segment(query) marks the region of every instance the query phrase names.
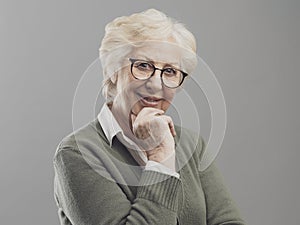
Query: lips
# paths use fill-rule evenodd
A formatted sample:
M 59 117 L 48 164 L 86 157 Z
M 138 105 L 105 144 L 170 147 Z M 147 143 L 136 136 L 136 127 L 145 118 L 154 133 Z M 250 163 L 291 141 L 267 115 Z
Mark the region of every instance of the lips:
M 162 98 L 160 98 L 153 96 L 142 96 L 141 95 L 140 100 L 143 106 L 148 107 L 154 107 L 158 106 L 160 100 L 162 100 Z

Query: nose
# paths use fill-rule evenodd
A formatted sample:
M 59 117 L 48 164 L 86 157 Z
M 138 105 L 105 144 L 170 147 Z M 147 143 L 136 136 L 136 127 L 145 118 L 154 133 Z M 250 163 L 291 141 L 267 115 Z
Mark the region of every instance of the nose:
M 161 71 L 157 69 L 151 78 L 147 80 L 146 84 L 145 84 L 149 92 L 150 92 L 154 93 L 161 90 L 162 88 L 163 83 L 162 85 L 161 75 Z

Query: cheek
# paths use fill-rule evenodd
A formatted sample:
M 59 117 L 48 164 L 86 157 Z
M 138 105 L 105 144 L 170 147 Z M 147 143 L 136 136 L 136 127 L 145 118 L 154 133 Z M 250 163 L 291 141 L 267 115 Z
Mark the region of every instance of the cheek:
M 171 104 L 173 100 L 175 95 L 175 91 L 173 90 L 169 90 L 171 89 L 164 91 L 164 101 L 163 101 L 161 106 L 162 110 L 166 111 L 169 107 Z
M 127 70 L 123 70 L 125 71 L 121 71 L 118 75 L 117 85 L 118 93 L 119 94 L 123 97 L 124 100 L 128 101 L 128 97 L 129 99 L 132 95 L 134 90 L 134 83 L 131 75 L 130 74 L 129 75 Z
M 175 95 L 176 91 L 175 89 L 164 88 L 163 94 L 164 92 L 164 97 L 168 102 L 172 102 Z
M 124 82 L 121 88 L 123 89 L 122 92 L 123 105 L 127 110 L 132 112 L 136 115 L 138 114 L 143 107 L 141 105 L 139 97 L 136 92 L 138 92 L 138 91 L 143 84 L 142 83 L 137 81 L 134 79 L 129 78 L 126 83 Z

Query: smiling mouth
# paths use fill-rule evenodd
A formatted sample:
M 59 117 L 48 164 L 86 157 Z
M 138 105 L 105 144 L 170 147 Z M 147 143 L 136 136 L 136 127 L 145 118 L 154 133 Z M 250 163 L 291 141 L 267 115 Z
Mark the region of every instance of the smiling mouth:
M 163 99 L 161 98 L 160 98 L 152 96 L 140 96 L 140 102 L 141 102 L 143 106 L 148 107 L 154 107 L 158 106 L 159 102 Z

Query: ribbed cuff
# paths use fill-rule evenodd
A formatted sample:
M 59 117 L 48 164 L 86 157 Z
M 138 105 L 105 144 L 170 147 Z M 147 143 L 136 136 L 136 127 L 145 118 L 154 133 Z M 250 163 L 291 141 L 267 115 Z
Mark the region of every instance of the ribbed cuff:
M 178 198 L 181 184 L 181 180 L 173 176 L 168 175 L 154 171 L 148 171 L 144 170 L 142 175 L 139 184 L 137 195 L 138 198 L 148 199 L 149 200 L 157 203 L 171 210 L 176 211 L 178 210 Z

